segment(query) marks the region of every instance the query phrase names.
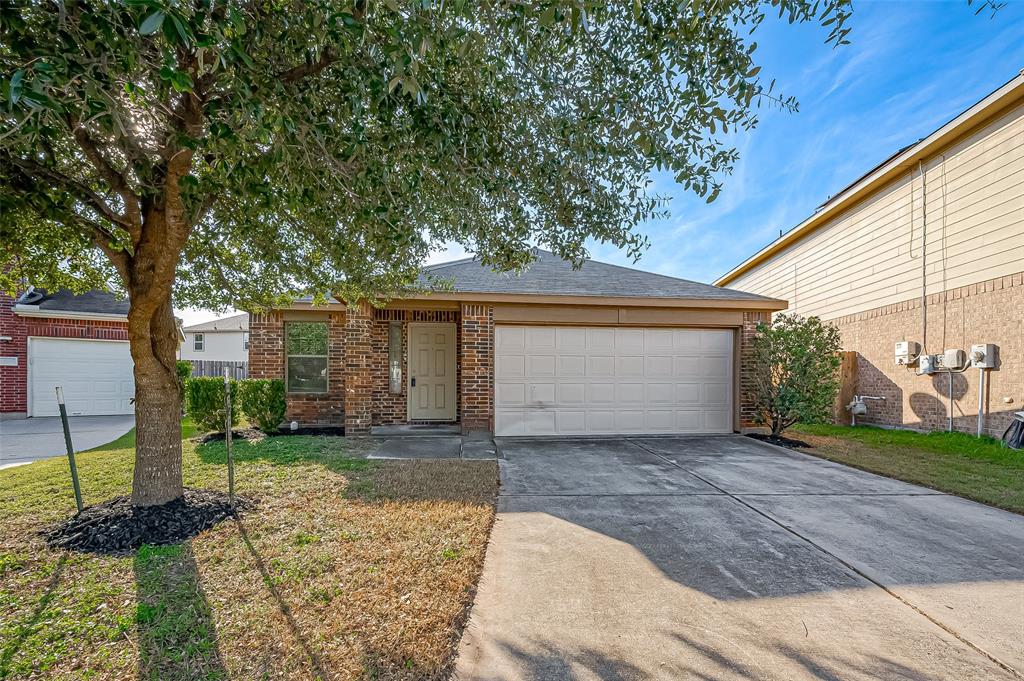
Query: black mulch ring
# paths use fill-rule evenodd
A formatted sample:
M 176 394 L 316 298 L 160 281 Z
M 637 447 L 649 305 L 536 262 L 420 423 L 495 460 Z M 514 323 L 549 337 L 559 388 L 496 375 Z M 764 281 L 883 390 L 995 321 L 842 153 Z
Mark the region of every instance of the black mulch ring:
M 183 497 L 159 506 L 135 507 L 126 495 L 89 507 L 43 534 L 49 546 L 83 552 L 117 555 L 127 555 L 144 544 L 157 545 L 177 543 L 192 537 L 241 511 L 253 507 L 253 501 L 236 496 L 234 508 L 230 506 L 228 494 L 218 491 L 185 488 Z
M 232 429 L 232 435 L 233 439 L 256 441 L 263 439 L 267 436 L 261 431 L 255 428 L 247 428 L 245 429 Z M 204 444 L 210 442 L 221 441 L 225 441 L 225 433 L 221 432 L 211 432 L 199 437 L 199 443 Z
M 749 433 L 747 436 L 758 440 L 785 447 L 794 449 L 805 448 L 812 448 L 812 445 L 804 441 L 785 437 L 784 436 L 774 437 L 770 435 L 759 433 Z

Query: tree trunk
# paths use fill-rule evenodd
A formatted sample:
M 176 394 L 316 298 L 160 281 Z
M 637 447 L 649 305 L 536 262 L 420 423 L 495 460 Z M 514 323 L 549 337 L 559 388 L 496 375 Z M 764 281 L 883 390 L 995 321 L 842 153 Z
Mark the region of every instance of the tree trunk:
M 183 494 L 179 387 L 176 371 L 176 353 L 179 341 L 169 290 L 164 292 L 152 313 L 147 313 L 150 306 L 137 305 L 135 301 L 153 297 L 154 291 L 130 291 L 131 307 L 129 313 L 129 341 L 134 364 L 136 432 L 136 453 L 131 502 L 137 506 L 159 505 L 178 498 Z

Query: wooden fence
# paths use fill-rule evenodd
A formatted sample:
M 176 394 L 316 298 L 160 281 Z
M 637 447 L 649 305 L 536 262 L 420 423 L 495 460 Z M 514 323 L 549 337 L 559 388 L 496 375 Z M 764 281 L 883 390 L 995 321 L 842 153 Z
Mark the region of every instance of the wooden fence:
M 199 360 L 198 360 L 188 360 L 192 366 L 192 376 L 213 376 L 222 377 L 226 366 L 229 370 L 229 376 L 234 379 L 239 380 L 244 379 L 248 377 L 248 363 L 244 361 Z

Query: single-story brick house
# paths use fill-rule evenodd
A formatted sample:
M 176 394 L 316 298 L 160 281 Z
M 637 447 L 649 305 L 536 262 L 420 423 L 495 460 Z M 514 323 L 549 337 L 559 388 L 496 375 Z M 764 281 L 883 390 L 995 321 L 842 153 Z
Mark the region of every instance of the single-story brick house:
M 533 264 L 521 275 L 497 273 L 470 258 L 429 267 L 425 274 L 451 282 L 445 290 L 392 301 L 383 307 L 334 301 L 323 307 L 301 300 L 287 308 L 252 314 L 250 322 L 249 372 L 253 378 L 283 378 L 287 386 L 287 418 L 302 423 L 343 425 L 347 435 L 367 434 L 373 426 L 422 423 L 459 424 L 463 431 L 487 431 L 503 436 L 725 433 L 751 426 L 752 410 L 744 395 L 747 347 L 757 323 L 786 308 L 786 301 L 588 260 L 579 270 L 549 252 L 539 251 Z
M 52 293 L 37 289 L 30 289 L 15 299 L 0 294 L 0 418 L 22 418 L 28 416 L 55 416 L 58 412 L 54 387 L 59 384 L 63 389 L 68 410 L 71 415 L 109 415 L 133 413 L 134 382 L 132 361 L 127 340 L 127 322 L 128 302 L 100 290 L 77 295 L 63 289 Z

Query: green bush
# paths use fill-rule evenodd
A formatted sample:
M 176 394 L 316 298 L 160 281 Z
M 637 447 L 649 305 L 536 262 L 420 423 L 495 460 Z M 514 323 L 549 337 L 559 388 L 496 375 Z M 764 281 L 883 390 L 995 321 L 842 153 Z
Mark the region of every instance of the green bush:
M 286 410 L 285 391 L 285 383 L 279 379 L 247 379 L 239 382 L 237 395 L 240 407 L 249 422 L 265 433 L 275 433 L 284 419 Z
M 756 408 L 755 421 L 770 427 L 773 436 L 778 436 L 788 427 L 797 423 L 810 423 L 828 421 L 840 388 L 838 370 L 841 362 L 839 354 L 842 348 L 840 334 L 836 327 L 815 317 L 803 318 L 797 315 L 778 314 L 770 324 L 759 324 L 753 344 L 753 378 L 750 394 Z
M 192 377 L 185 382 L 185 404 L 186 412 L 201 432 L 215 431 L 224 432 L 224 379 L 219 377 Z M 231 420 L 233 428 L 238 422 L 238 398 L 231 401 Z M 232 396 L 236 397 L 238 392 L 236 381 L 230 381 Z
M 193 368 L 191 362 L 184 360 L 177 360 L 176 367 L 177 374 L 179 381 L 183 383 L 191 377 Z

